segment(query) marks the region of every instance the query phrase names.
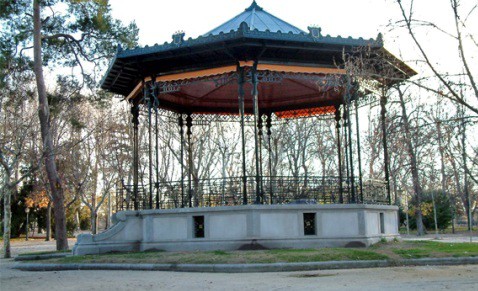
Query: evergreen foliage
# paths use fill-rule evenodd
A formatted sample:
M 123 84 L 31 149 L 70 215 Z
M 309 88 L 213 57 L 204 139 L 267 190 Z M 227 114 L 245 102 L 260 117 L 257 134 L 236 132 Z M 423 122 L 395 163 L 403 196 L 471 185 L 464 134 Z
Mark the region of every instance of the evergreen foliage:
M 443 230 L 449 227 L 451 223 L 452 217 L 453 206 L 449 198 L 449 194 L 444 192 L 440 190 L 432 190 L 424 192 L 421 207 L 423 215 L 423 222 L 425 227 L 429 230 L 434 229 L 434 218 L 432 198 L 432 192 L 434 196 L 437 214 L 437 222 L 439 230 Z M 410 207 L 409 213 L 410 229 L 416 229 L 415 210 L 415 206 Z

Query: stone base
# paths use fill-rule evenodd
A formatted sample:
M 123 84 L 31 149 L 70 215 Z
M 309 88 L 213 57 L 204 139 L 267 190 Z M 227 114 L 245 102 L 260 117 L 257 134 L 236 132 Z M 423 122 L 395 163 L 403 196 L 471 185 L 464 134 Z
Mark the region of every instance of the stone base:
M 382 238 L 389 240 L 399 236 L 397 218 L 398 207 L 385 205 L 339 204 L 302 204 L 300 205 L 253 205 L 204 208 L 189 208 L 162 210 L 122 211 L 113 216 L 114 225 L 104 232 L 96 235 L 80 234 L 72 252 L 76 255 L 153 250 L 175 251 L 259 249 L 286 248 L 354 247 L 361 246 L 365 247 L 377 242 Z

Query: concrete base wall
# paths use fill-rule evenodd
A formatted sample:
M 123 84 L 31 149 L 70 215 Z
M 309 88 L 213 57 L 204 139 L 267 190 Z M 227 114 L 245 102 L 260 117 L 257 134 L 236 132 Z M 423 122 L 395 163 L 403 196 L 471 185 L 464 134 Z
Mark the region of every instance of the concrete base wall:
M 113 218 L 114 225 L 104 232 L 96 235 L 84 234 L 79 236 L 73 251 L 74 255 L 95 254 L 110 252 L 157 250 L 176 251 L 253 249 L 262 248 L 312 248 L 325 247 L 368 246 L 384 238 L 389 240 L 399 236 L 397 220 L 398 207 L 385 205 L 345 205 L 341 204 L 315 205 L 255 205 L 206 208 L 190 208 L 162 210 L 125 211 L 117 213 Z M 305 234 L 304 219 L 315 215 L 315 224 L 311 226 L 313 233 Z M 198 233 L 198 227 L 205 237 L 196 237 Z M 203 225 L 194 225 L 198 221 L 204 220 Z

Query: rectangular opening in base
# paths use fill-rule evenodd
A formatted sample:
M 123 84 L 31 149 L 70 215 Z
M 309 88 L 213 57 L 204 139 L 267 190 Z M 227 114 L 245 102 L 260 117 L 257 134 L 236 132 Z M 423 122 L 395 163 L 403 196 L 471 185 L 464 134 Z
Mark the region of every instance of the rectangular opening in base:
M 303 213 L 304 229 L 304 235 L 316 235 L 316 213 Z
M 380 233 L 383 234 L 385 233 L 384 215 L 384 213 L 380 213 L 379 216 L 380 214 Z
M 204 238 L 204 233 L 205 228 L 204 221 L 204 216 L 193 216 L 194 233 L 194 237 L 197 238 Z

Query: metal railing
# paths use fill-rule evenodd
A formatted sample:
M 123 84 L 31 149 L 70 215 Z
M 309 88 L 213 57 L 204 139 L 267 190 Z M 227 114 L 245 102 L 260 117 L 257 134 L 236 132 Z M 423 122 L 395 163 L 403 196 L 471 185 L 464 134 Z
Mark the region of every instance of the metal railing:
M 246 177 L 247 204 L 256 204 L 258 200 L 260 204 L 328 204 L 339 203 L 350 204 L 354 203 L 373 204 L 389 204 L 385 182 L 380 180 L 363 180 L 361 192 L 358 179 L 356 179 L 352 190 L 350 181 L 345 179 L 342 183 L 342 190 L 339 181 L 339 177 L 321 176 L 302 176 L 298 177 L 290 176 L 263 176 L 259 195 L 256 195 L 256 177 Z M 156 208 L 156 199 L 159 198 L 159 208 L 164 209 L 187 207 L 208 207 L 238 205 L 242 205 L 244 201 L 242 177 L 229 177 L 225 178 L 219 178 L 192 180 L 191 192 L 186 179 L 182 185 L 180 180 L 162 183 L 156 183 L 153 188 L 153 208 Z M 134 209 L 133 185 L 123 185 L 117 187 L 116 196 L 116 211 Z M 144 189 L 149 189 L 148 185 L 139 185 L 138 190 L 138 209 L 150 209 L 149 193 Z

